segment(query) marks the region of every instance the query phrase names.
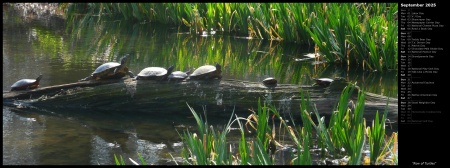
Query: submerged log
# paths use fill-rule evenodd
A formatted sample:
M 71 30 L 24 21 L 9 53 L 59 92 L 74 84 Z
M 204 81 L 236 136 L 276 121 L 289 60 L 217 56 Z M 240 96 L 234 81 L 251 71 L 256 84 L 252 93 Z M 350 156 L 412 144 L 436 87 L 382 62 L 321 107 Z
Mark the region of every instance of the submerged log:
M 46 108 L 57 108 L 62 109 L 69 108 L 83 110 L 99 110 L 127 112 L 161 113 L 170 115 L 180 113 L 189 113 L 186 103 L 200 112 L 204 108 L 209 113 L 220 115 L 229 116 L 232 112 L 250 114 L 249 109 L 257 109 L 258 101 L 273 104 L 279 112 L 299 114 L 301 99 L 301 91 L 307 94 L 320 113 L 330 114 L 336 106 L 343 88 L 323 87 L 308 86 L 304 85 L 280 84 L 274 87 L 266 87 L 261 83 L 236 80 L 184 81 L 179 82 L 173 81 L 154 81 L 140 80 L 136 81 L 129 78 L 128 79 L 99 81 L 100 82 L 81 82 L 40 88 L 28 91 L 12 92 L 3 93 L 3 102 L 8 105 L 15 106 L 19 105 Z M 376 111 L 383 112 L 387 102 L 387 98 L 383 96 L 367 93 L 366 98 L 365 113 L 374 117 Z M 392 98 L 389 102 L 388 110 L 390 119 L 397 120 L 397 100 Z

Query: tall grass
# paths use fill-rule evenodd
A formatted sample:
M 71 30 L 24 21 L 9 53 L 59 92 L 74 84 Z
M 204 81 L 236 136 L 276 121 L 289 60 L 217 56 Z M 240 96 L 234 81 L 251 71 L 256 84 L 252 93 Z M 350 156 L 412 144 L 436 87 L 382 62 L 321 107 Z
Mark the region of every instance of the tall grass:
M 385 123 L 387 116 L 387 109 L 385 109 L 385 111 L 381 119 L 380 118 L 377 111 L 375 118 L 375 119 L 372 123 L 372 127 L 367 127 L 367 132 L 369 139 L 370 151 L 371 153 L 370 158 L 371 164 L 375 164 L 377 161 L 382 151 L 382 146 L 384 142 L 385 132 Z
M 377 114 L 372 126 L 366 126 L 366 121 L 363 117 L 364 109 L 364 94 L 363 90 L 358 90 L 358 95 L 356 104 L 354 108 L 348 107 L 348 103 L 355 88 L 353 84 L 349 84 L 342 92 L 341 97 L 335 111 L 331 115 L 328 125 L 325 122 L 325 118 L 321 116 L 315 107 L 302 92 L 301 116 L 302 126 L 297 126 L 294 121 L 291 126 L 272 105 L 267 106 L 259 101 L 257 110 L 247 118 L 237 117 L 233 120 L 231 117 L 223 131 L 215 133 L 214 128 L 203 121 L 189 105 L 188 106 L 197 122 L 199 135 L 187 131 L 181 136 L 184 144 L 182 156 L 185 160 L 184 164 L 195 165 L 272 165 L 275 163 L 274 153 L 277 147 L 281 147 L 283 142 L 276 140 L 275 118 L 279 120 L 280 128 L 282 127 L 296 146 L 297 152 L 289 164 L 295 165 L 311 165 L 312 161 L 310 149 L 316 146 L 311 139 L 317 139 L 319 143 L 323 142 L 322 147 L 328 151 L 326 157 L 337 158 L 345 156 L 349 157 L 348 162 L 343 164 L 356 165 L 362 165 L 363 146 L 368 144 L 370 147 L 370 163 L 377 165 L 383 164 L 394 165 L 398 163 L 397 158 L 397 133 L 394 133 L 386 142 L 385 137 L 385 122 L 387 113 L 386 109 L 381 120 Z M 233 149 L 227 147 L 226 135 L 234 122 L 237 122 L 241 136 L 238 142 L 239 148 L 235 151 L 230 151 Z M 252 138 L 247 137 L 246 130 L 254 130 L 256 132 Z M 316 118 L 316 122 L 308 111 L 312 105 Z M 269 117 L 272 116 L 272 129 L 270 126 Z M 245 127 L 241 121 L 246 121 Z M 278 130 L 278 135 L 282 132 Z
M 186 160 L 185 164 L 192 165 L 232 165 L 232 156 L 228 148 L 227 140 L 226 135 L 229 131 L 232 122 L 231 117 L 228 124 L 224 128 L 222 132 L 216 132 L 212 126 L 208 128 L 208 123 L 205 121 L 188 105 L 188 106 L 197 122 L 199 134 L 193 133 L 186 131 L 181 136 L 184 142 L 184 147 L 182 151 L 182 157 Z
M 242 158 L 240 165 L 271 165 L 275 162 L 271 156 L 274 151 L 272 144 L 268 144 L 271 142 L 273 143 L 274 140 L 269 133 L 271 132 L 269 127 L 267 123 L 269 118 L 268 116 L 269 110 L 260 106 L 258 108 L 258 112 L 257 116 L 251 115 L 256 122 L 257 126 L 256 131 L 256 139 L 249 142 L 247 142 L 242 124 L 238 122 L 241 134 L 241 138 L 239 142 L 239 151 Z M 246 122 L 251 124 L 251 121 Z
M 65 9 L 67 20 L 71 28 L 85 27 L 94 20 L 99 24 L 105 21 L 126 20 L 133 23 L 159 23 L 188 28 L 191 33 L 201 33 L 205 31 L 216 30 L 227 34 L 279 41 L 283 41 L 304 44 L 317 45 L 325 60 L 332 62 L 338 61 L 351 64 L 353 66 L 362 66 L 370 70 L 378 70 L 397 69 L 397 47 L 398 35 L 397 28 L 398 22 L 396 18 L 398 5 L 394 3 L 91 3 L 85 4 L 73 3 L 60 5 Z

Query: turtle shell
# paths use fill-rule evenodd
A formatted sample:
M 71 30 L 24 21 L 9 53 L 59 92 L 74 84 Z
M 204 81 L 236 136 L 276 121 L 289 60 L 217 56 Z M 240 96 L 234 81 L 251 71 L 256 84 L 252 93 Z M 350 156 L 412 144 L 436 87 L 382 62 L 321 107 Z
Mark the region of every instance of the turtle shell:
M 180 71 L 174 71 L 176 72 L 172 72 L 168 77 L 169 79 L 174 80 L 182 80 L 188 77 L 188 73 L 191 71 L 184 72 Z
M 345 78 L 341 77 L 337 77 L 335 78 L 334 78 L 332 82 L 329 85 L 332 89 L 337 88 L 337 89 L 341 89 L 345 87 L 349 84 L 347 80 Z
M 81 81 L 85 81 L 91 79 L 99 80 L 100 79 L 116 79 L 121 78 L 128 74 L 130 77 L 134 77 L 133 73 L 129 71 L 128 67 L 125 65 L 128 61 L 129 57 L 129 53 L 121 59 L 121 63 L 113 62 L 111 62 L 105 63 L 100 66 L 88 77 L 84 79 L 80 80 Z
M 335 80 L 328 78 L 317 78 L 319 79 L 315 79 L 317 85 L 322 86 L 328 86 Z
M 144 69 L 137 75 L 136 79 L 138 80 L 142 79 L 147 80 L 165 80 L 171 74 L 174 67 L 175 66 L 172 66 L 167 69 L 160 67 L 148 67 Z
M 96 77 L 101 77 L 99 78 L 106 76 L 114 71 L 115 68 L 121 65 L 120 63 L 114 62 L 107 62 L 109 63 L 105 63 L 98 67 L 92 74 L 92 75 Z
M 215 66 L 211 65 L 205 65 L 198 68 L 191 74 L 189 78 L 192 79 L 211 79 L 216 78 L 221 79 L 221 67 L 217 62 Z
M 14 83 L 11 87 L 11 91 L 20 90 L 26 90 L 33 89 L 37 88 L 42 77 L 42 73 L 38 78 L 34 79 L 22 79 Z
M 267 78 L 262 81 L 264 85 L 270 85 L 268 86 L 277 85 L 277 80 L 275 78 L 269 77 Z

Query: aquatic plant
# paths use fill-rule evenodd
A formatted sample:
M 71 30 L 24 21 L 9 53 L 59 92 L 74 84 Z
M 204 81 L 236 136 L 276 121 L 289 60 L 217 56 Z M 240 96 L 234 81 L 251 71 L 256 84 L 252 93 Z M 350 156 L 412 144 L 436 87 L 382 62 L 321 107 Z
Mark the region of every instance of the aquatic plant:
M 384 142 L 385 132 L 385 123 L 387 115 L 387 109 L 385 109 L 385 111 L 381 119 L 380 118 L 377 111 L 375 118 L 375 119 L 372 123 L 372 127 L 367 127 L 367 136 L 369 137 L 370 153 L 370 158 L 371 164 L 376 164 L 377 160 L 381 154 L 382 146 Z
M 120 160 L 114 153 L 114 158 L 116 165 L 126 165 L 126 164 L 121 154 L 120 156 Z M 146 161 L 143 158 L 138 152 L 137 154 L 141 163 L 141 165 L 147 165 Z M 134 159 L 129 158 L 130 161 L 135 165 L 140 165 L 140 164 L 133 160 Z
M 291 164 L 307 165 L 312 165 L 310 149 L 313 146 L 312 139 L 317 138 L 319 146 L 328 151 L 328 156 L 335 158 L 349 156 L 349 161 L 342 164 L 358 165 L 366 164 L 366 158 L 362 158 L 364 145 L 368 143 L 370 147 L 370 164 L 386 164 L 393 165 L 397 164 L 397 133 L 394 133 L 388 141 L 384 141 L 387 110 L 386 109 L 381 119 L 376 115 L 373 125 L 366 127 L 366 121 L 363 117 L 364 109 L 364 93 L 363 89 L 358 89 L 358 95 L 355 107 L 349 107 L 348 103 L 355 88 L 355 84 L 349 84 L 342 92 L 336 111 L 332 113 L 328 126 L 325 122 L 325 118 L 320 116 L 314 105 L 313 108 L 317 121 L 315 122 L 308 111 L 311 105 L 309 98 L 305 98 L 302 91 L 301 117 L 303 126 L 297 127 L 293 119 L 293 125 L 287 124 L 286 120 L 282 118 L 279 112 L 272 106 L 267 106 L 258 101 L 258 110 L 245 119 L 237 116 L 235 120 L 230 119 L 224 130 L 216 135 L 212 126 L 208 129 L 207 122 L 203 122 L 202 118 L 198 116 L 192 108 L 188 105 L 197 122 L 199 128 L 200 136 L 195 133 L 185 132 L 182 137 L 184 145 L 183 152 L 183 156 L 185 160 L 185 164 L 196 165 L 215 165 L 222 164 L 245 165 L 271 165 L 275 163 L 275 159 L 273 154 L 277 146 L 282 146 L 280 141 L 276 139 L 276 135 L 274 118 L 279 119 L 280 124 L 295 144 L 297 149 L 296 156 L 292 159 Z M 239 130 L 241 134 L 238 150 L 234 156 L 231 148 L 227 148 L 226 135 L 233 122 L 239 123 Z M 251 129 L 256 131 L 255 136 L 250 141 L 246 138 L 245 131 Z M 269 125 L 269 119 L 272 114 L 272 129 Z M 247 120 L 245 129 L 240 120 Z M 222 157 L 217 161 L 218 155 Z
M 193 115 L 196 120 L 199 133 L 199 135 L 186 131 L 180 136 L 183 140 L 183 149 L 181 154 L 185 161 L 184 163 L 190 165 L 229 165 L 232 163 L 231 154 L 228 149 L 226 141 L 226 134 L 229 130 L 232 122 L 231 118 L 226 126 L 222 132 L 215 132 L 213 126 L 209 127 L 207 121 L 203 121 L 202 117 L 200 116 L 188 105 L 189 108 Z

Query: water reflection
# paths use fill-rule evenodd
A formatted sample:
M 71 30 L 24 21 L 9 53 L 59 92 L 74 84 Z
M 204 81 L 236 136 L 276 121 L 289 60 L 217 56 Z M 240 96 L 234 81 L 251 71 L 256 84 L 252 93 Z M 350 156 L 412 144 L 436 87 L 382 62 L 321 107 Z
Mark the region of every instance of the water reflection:
M 31 116 L 27 117 L 21 117 L 15 114 L 11 109 L 7 107 L 3 107 L 3 145 L 3 154 L 3 164 L 6 165 L 31 165 L 40 164 L 36 157 L 38 156 L 35 151 L 40 142 L 33 138 L 46 129 L 38 123 L 35 118 Z
M 3 140 L 4 144 L 3 148 L 4 164 L 12 165 L 17 164 L 29 164 L 72 165 L 97 164 L 104 165 L 115 164 L 114 159 L 114 154 L 117 156 L 122 155 L 128 165 L 133 164 L 126 158 L 132 158 L 138 161 L 137 151 L 148 164 L 174 164 L 172 158 L 168 153 L 175 157 L 180 157 L 181 146 L 179 145 L 180 139 L 176 129 L 180 131 L 193 128 L 195 122 L 190 115 L 180 115 L 175 118 L 168 118 L 163 114 L 144 114 L 140 113 L 128 114 L 120 114 L 116 112 L 92 111 L 85 112 L 72 110 L 60 111 L 54 111 L 34 109 L 11 109 L 4 106 L 3 125 Z M 207 119 L 216 126 L 226 124 L 223 118 L 211 116 Z M 182 128 L 175 128 L 173 124 L 185 126 Z
M 91 147 L 92 145 L 91 155 L 91 159 L 90 164 L 93 165 L 106 165 L 110 164 L 110 159 L 114 157 L 110 154 L 113 152 L 111 152 L 114 148 L 114 146 L 110 146 L 111 142 L 108 142 L 104 140 L 100 137 L 98 136 L 94 136 L 94 138 L 90 141 L 92 142 Z

